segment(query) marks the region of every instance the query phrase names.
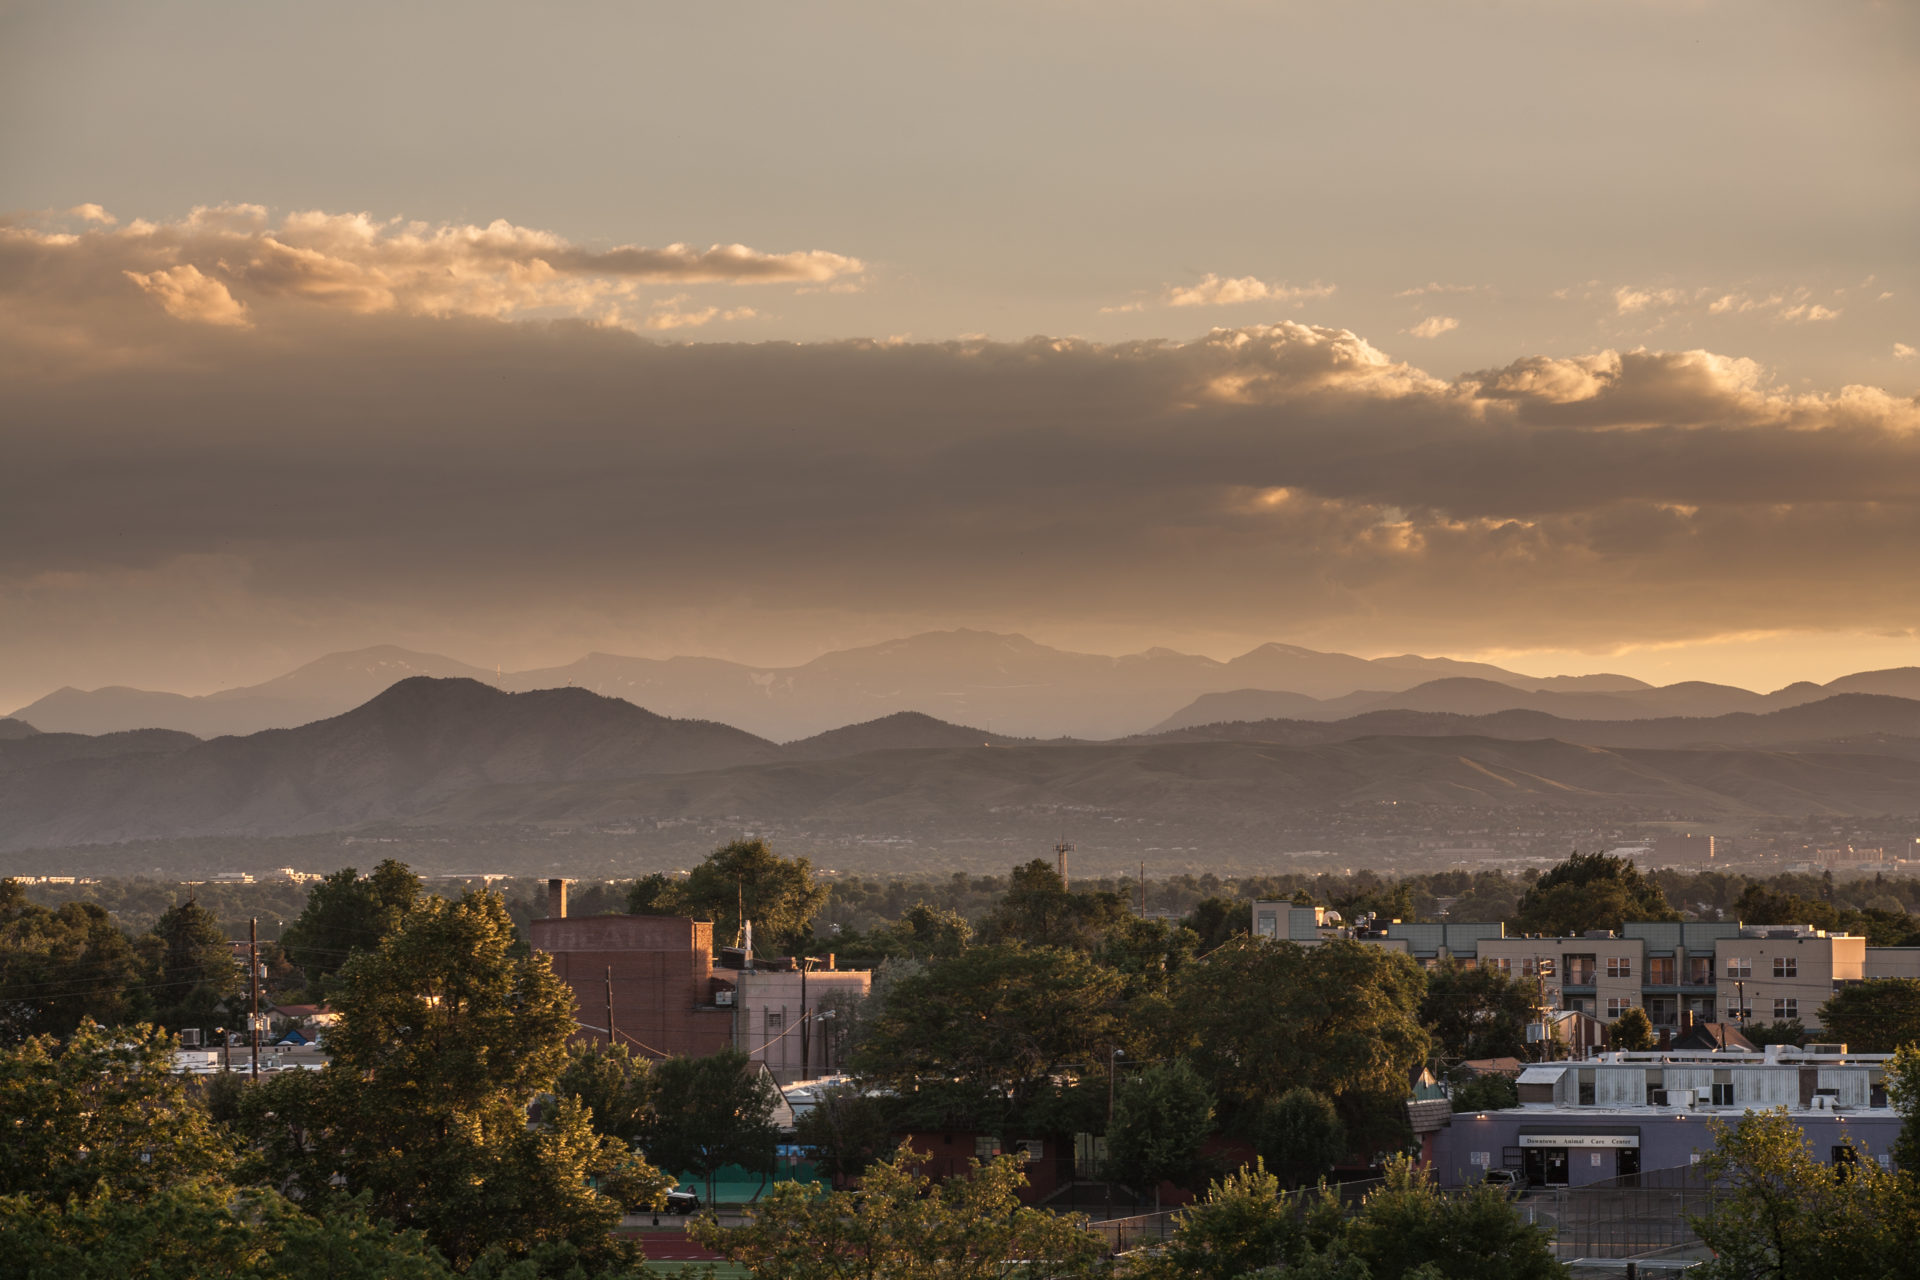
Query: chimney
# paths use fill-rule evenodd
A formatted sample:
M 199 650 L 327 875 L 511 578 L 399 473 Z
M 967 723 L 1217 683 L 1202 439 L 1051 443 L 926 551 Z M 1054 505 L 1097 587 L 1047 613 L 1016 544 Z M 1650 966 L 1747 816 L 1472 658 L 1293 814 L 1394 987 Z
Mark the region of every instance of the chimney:
M 562 878 L 550 878 L 547 882 L 547 917 L 551 919 L 565 918 L 567 914 L 567 881 Z
M 836 967 L 835 953 L 828 952 L 825 957 L 825 969 L 828 971 L 834 971 Z
M 1691 1031 L 1696 1026 L 1696 1013 L 1690 1009 L 1682 1012 L 1680 1021 L 1683 1032 Z

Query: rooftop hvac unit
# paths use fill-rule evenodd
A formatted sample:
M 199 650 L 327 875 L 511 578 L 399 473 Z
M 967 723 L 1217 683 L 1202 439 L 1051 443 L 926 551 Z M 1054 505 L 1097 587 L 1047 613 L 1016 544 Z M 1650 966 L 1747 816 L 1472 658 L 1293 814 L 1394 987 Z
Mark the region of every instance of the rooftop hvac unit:
M 180 1044 L 182 1048 L 200 1048 L 202 1043 L 202 1032 L 200 1028 L 184 1028 L 180 1034 Z
M 1819 1111 L 1831 1111 L 1834 1103 L 1834 1098 L 1826 1094 L 1816 1094 L 1811 1100 L 1812 1109 Z
M 731 990 L 720 990 L 715 993 L 714 1002 L 717 1007 L 731 1007 L 734 1003 L 735 992 Z

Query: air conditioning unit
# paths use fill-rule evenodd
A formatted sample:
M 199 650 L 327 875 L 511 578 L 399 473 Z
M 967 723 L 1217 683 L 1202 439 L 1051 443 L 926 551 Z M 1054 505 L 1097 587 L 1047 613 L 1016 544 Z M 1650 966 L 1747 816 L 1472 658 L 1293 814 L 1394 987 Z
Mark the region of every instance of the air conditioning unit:
M 185 1028 L 180 1033 L 180 1044 L 182 1048 L 199 1048 L 202 1044 L 202 1032 L 200 1028 Z
M 1834 1100 L 1832 1096 L 1824 1094 L 1816 1094 L 1811 1100 L 1812 1109 L 1819 1111 L 1832 1111 Z

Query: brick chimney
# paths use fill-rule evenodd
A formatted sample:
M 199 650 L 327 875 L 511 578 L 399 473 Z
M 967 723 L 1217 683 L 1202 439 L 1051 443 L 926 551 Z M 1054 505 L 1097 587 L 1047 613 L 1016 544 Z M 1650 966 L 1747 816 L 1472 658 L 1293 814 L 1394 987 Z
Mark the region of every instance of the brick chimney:
M 567 917 L 567 881 L 562 878 L 550 878 L 547 882 L 547 917 L 555 919 Z
M 1696 1013 L 1691 1010 L 1684 1010 L 1680 1018 L 1680 1025 L 1683 1033 L 1694 1029 L 1696 1022 Z

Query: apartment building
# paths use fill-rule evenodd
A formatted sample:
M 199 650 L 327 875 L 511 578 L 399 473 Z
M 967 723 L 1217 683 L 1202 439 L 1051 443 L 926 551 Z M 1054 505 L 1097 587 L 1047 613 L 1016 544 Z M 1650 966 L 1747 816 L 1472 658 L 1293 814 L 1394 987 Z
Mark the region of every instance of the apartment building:
M 871 990 L 871 972 L 833 968 L 833 957 L 827 956 L 824 968 L 800 969 L 804 961 L 791 961 L 791 967 L 745 969 L 734 972 L 734 1044 L 752 1059 L 765 1063 L 776 1081 L 783 1085 L 832 1074 L 844 1067 L 842 1049 L 845 1029 L 832 1022 L 849 999 L 864 999 Z
M 1310 945 L 1341 937 L 1400 952 L 1431 968 L 1445 960 L 1492 967 L 1538 985 L 1544 1006 L 1584 1013 L 1611 1024 L 1630 1008 L 1642 1008 L 1657 1029 L 1718 1022 L 1746 1025 L 1793 1019 L 1817 1031 L 1819 1008 L 1842 986 L 1869 977 L 1920 976 L 1920 948 L 1867 948 L 1863 938 L 1826 932 L 1807 925 L 1745 925 L 1734 922 L 1627 922 L 1619 932 L 1595 931 L 1576 937 L 1508 936 L 1500 922 L 1402 923 L 1357 928 L 1323 908 L 1264 901 L 1254 903 L 1255 935 Z

